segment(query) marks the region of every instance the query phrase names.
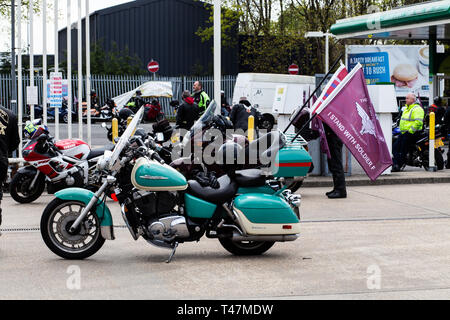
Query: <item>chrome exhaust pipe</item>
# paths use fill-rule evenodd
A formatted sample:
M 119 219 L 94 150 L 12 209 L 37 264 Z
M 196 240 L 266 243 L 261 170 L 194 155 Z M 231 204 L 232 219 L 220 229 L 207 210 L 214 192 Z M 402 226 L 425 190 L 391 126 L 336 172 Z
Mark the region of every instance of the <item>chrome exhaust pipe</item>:
M 291 242 L 296 240 L 299 238 L 299 234 L 293 235 L 277 235 L 269 236 L 271 235 L 254 236 L 248 235 L 250 236 L 243 236 L 237 233 L 238 232 L 233 232 L 233 235 L 231 239 L 234 242 L 248 241 L 265 242 Z

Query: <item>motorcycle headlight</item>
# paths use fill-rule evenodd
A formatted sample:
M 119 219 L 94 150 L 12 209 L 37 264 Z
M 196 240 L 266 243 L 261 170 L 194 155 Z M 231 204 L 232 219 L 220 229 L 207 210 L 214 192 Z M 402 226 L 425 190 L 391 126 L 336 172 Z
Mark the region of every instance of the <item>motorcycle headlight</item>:
M 104 155 L 100 157 L 98 161 L 96 166 L 98 170 L 102 171 L 106 169 L 109 165 L 111 159 L 112 153 L 113 152 L 106 150 L 108 151 L 105 151 Z

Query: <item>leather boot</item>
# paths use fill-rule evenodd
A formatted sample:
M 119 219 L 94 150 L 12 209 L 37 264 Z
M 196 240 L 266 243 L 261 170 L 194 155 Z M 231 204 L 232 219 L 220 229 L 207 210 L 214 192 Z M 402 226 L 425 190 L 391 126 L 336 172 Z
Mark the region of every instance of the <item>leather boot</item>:
M 342 199 L 347 198 L 347 192 L 344 190 L 337 190 L 327 196 L 329 197 L 327 198 L 332 199 Z

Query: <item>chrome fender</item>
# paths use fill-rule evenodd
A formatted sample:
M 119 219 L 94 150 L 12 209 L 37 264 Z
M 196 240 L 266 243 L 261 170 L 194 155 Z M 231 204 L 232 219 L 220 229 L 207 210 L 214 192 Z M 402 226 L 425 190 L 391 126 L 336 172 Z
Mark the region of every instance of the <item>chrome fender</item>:
M 110 210 L 103 201 L 98 200 L 97 204 L 96 213 L 100 221 L 101 225 L 101 231 L 102 237 L 108 240 L 115 240 L 114 233 L 112 216 Z M 80 188 L 69 188 L 60 191 L 55 194 L 56 197 L 62 200 L 69 201 L 81 201 L 87 205 L 90 201 L 95 195 L 92 191 Z

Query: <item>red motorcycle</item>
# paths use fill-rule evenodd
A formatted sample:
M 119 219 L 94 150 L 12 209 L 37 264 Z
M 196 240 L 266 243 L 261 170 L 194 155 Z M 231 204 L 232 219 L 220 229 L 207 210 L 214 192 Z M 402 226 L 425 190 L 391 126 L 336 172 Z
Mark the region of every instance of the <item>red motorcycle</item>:
M 79 140 L 73 140 L 69 139 L 56 141 L 50 135 L 47 126 L 41 125 L 33 132 L 27 132 L 26 135 L 29 140 L 25 144 L 23 151 L 23 156 L 28 165 L 20 169 L 14 176 L 10 184 L 10 193 L 13 199 L 20 203 L 31 203 L 40 197 L 44 190 L 46 185 L 49 194 L 53 194 L 63 189 L 70 187 L 77 187 L 95 190 L 101 185 L 100 176 L 95 173 L 95 168 L 98 158 L 102 156 L 106 150 L 113 150 L 113 145 L 98 149 L 92 150 L 86 142 Z

